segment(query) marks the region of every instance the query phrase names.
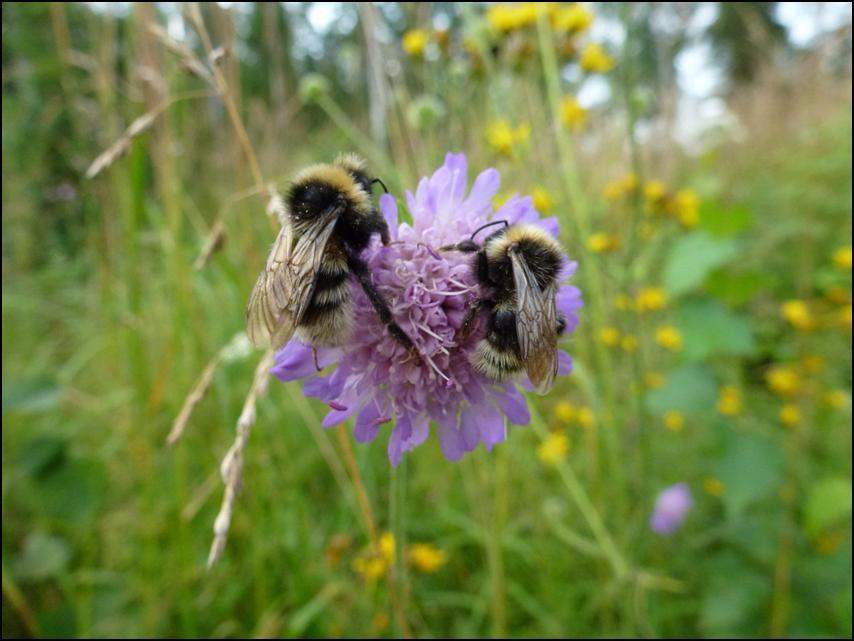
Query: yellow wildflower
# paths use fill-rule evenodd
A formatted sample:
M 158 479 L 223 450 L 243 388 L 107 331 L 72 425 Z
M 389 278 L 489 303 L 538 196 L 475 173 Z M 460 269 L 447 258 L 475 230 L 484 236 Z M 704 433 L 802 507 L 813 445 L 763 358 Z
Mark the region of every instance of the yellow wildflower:
M 553 465 L 565 459 L 569 451 L 570 443 L 569 438 L 564 434 L 560 432 L 552 432 L 543 441 L 539 446 L 537 450 L 537 454 L 539 458 L 544 464 Z
M 799 408 L 794 404 L 785 404 L 780 411 L 780 419 L 783 424 L 788 427 L 792 427 L 799 424 L 802 419 Z
M 622 186 L 625 192 L 632 192 L 637 189 L 638 185 L 638 180 L 637 175 L 632 172 L 630 172 L 623 177 L 621 181 L 622 182 Z
M 815 548 L 818 553 L 824 555 L 832 555 L 838 550 L 845 541 L 846 537 L 845 531 L 841 529 L 837 529 L 823 533 L 815 540 Z
M 658 229 L 652 224 L 644 222 L 640 227 L 638 231 L 639 237 L 644 240 L 648 240 L 654 237 Z
M 553 201 L 547 190 L 541 186 L 535 186 L 532 192 L 532 196 L 534 208 L 538 210 L 541 213 L 547 213 L 553 208 Z
M 408 30 L 403 36 L 402 41 L 402 47 L 406 54 L 414 57 L 418 57 L 422 56 L 428 42 L 428 35 L 424 30 L 418 29 Z
M 723 495 L 725 491 L 725 487 L 722 481 L 713 477 L 711 477 L 704 480 L 703 486 L 705 491 L 712 496 L 719 497 Z
M 572 404 L 568 401 L 560 401 L 555 405 L 554 412 L 555 418 L 562 423 L 568 424 L 575 418 L 575 410 Z
M 610 326 L 606 326 L 600 332 L 600 339 L 603 344 L 610 347 L 614 347 L 618 345 L 620 341 L 620 332 L 616 327 Z
M 833 390 L 829 390 L 823 394 L 822 401 L 824 405 L 832 409 L 840 409 L 848 402 L 848 394 L 843 389 L 835 389 Z
M 644 376 L 644 381 L 646 386 L 650 389 L 659 389 L 663 387 L 666 382 L 666 378 L 661 373 L 657 372 L 647 372 Z
M 838 248 L 833 255 L 833 263 L 837 268 L 850 271 L 852 268 L 852 246 Z
M 666 428 L 672 431 L 677 432 L 681 431 L 684 426 L 684 417 L 682 413 L 676 410 L 670 410 L 665 413 L 663 419 Z
M 720 389 L 717 408 L 720 413 L 727 416 L 739 416 L 742 412 L 742 400 L 740 391 L 735 386 L 725 386 Z
M 644 187 L 644 198 L 650 203 L 658 203 L 663 200 L 666 195 L 666 186 L 661 180 L 651 180 L 646 183 Z
M 766 381 L 770 390 L 779 396 L 788 397 L 794 396 L 801 389 L 801 383 L 799 375 L 794 368 L 783 365 L 775 365 L 769 369 L 766 375 Z
M 593 22 L 593 14 L 586 8 L 579 4 L 572 4 L 571 6 L 562 8 L 553 13 L 552 18 L 552 24 L 555 31 L 564 33 L 577 34 L 586 31 Z
M 851 290 L 838 286 L 830 286 L 824 293 L 825 298 L 830 302 L 841 305 L 848 303 L 851 299 Z
M 638 341 L 636 337 L 631 335 L 627 335 L 622 338 L 621 343 L 621 347 L 624 352 L 632 353 L 636 351 L 638 347 Z
M 614 61 L 599 43 L 589 43 L 582 52 L 580 59 L 580 65 L 583 70 L 588 72 L 605 73 L 611 70 L 615 65 Z
M 839 326 L 850 331 L 852 327 L 852 305 L 848 304 L 841 307 L 838 312 L 838 320 Z
M 784 302 L 781 306 L 781 314 L 786 321 L 795 328 L 804 331 L 809 331 L 815 328 L 816 323 L 814 318 L 807 303 L 801 300 L 791 300 Z
M 380 536 L 379 543 L 379 549 L 382 556 L 389 564 L 393 563 L 395 556 L 395 539 L 393 534 L 389 532 L 385 532 Z
M 578 424 L 585 428 L 591 428 L 596 424 L 595 415 L 590 407 L 582 406 L 577 410 L 576 417 Z
M 825 368 L 825 359 L 818 355 L 814 354 L 806 354 L 801 361 L 801 367 L 806 373 L 813 374 L 820 374 Z
M 560 105 L 560 112 L 561 120 L 565 126 L 571 129 L 580 128 L 586 123 L 587 117 L 587 110 L 579 104 L 575 98 L 571 96 L 564 96 Z
M 610 181 L 603 187 L 603 197 L 609 201 L 615 201 L 621 198 L 624 192 L 624 190 L 622 182 L 618 180 Z
M 634 303 L 632 299 L 627 295 L 621 293 L 616 296 L 615 301 L 615 306 L 617 310 L 624 311 L 631 311 L 634 307 Z
M 487 127 L 486 132 L 487 142 L 491 145 L 498 154 L 509 155 L 515 145 L 526 142 L 530 135 L 530 123 L 523 123 L 514 129 L 506 120 L 500 119 L 492 121 Z
M 682 347 L 683 341 L 681 333 L 676 327 L 670 326 L 659 326 L 656 331 L 655 339 L 658 344 L 666 349 L 673 351 L 679 351 Z
M 588 239 L 587 244 L 591 252 L 598 253 L 603 253 L 617 250 L 621 245 L 621 241 L 617 236 L 600 232 L 598 232 L 591 235 Z
M 527 2 L 516 4 L 497 4 L 490 7 L 487 11 L 487 20 L 494 29 L 501 32 L 507 32 L 535 24 L 540 14 L 548 15 L 555 10 L 554 3 Z
M 385 574 L 387 567 L 386 561 L 383 558 L 372 555 L 359 555 L 352 561 L 351 566 L 352 570 L 358 574 L 366 581 L 370 583 L 381 577 Z
M 447 561 L 447 553 L 428 543 L 418 543 L 410 545 L 407 554 L 407 559 L 412 566 L 418 571 L 426 573 L 431 573 L 436 571 L 442 567 Z
M 696 227 L 699 222 L 699 196 L 692 190 L 685 189 L 678 191 L 675 195 L 674 200 L 676 215 L 683 227 L 690 228 Z
M 667 303 L 667 295 L 664 289 L 660 287 L 648 287 L 640 290 L 636 296 L 635 303 L 637 311 L 641 312 L 656 311 L 664 308 Z

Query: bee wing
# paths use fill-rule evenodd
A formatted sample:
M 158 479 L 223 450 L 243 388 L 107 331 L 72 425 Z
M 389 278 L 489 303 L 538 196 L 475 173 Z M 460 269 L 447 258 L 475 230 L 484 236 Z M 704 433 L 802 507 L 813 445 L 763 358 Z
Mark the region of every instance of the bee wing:
M 557 347 L 557 335 L 556 284 L 552 283 L 545 290 L 541 290 L 537 281 L 524 259 L 515 251 L 510 251 L 517 299 L 516 316 L 516 328 L 521 357 L 525 364 L 527 374 L 539 393 L 544 394 L 550 390 L 558 370 Z
M 279 349 L 290 339 L 306 310 L 314 290 L 315 278 L 323 253 L 337 221 L 341 208 L 336 206 L 324 212 L 311 227 L 294 240 L 294 231 L 290 221 L 286 220 L 275 241 L 264 270 L 259 275 L 250 297 L 246 312 L 247 332 L 249 339 L 255 344 L 269 338 L 273 349 Z

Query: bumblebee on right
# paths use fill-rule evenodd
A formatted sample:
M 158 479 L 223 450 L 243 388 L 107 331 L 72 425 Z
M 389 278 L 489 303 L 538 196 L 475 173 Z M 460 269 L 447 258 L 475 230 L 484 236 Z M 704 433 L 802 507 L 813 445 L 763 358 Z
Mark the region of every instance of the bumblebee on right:
M 462 340 L 470 333 L 476 315 L 483 309 L 489 314 L 485 337 L 479 341 L 470 359 L 474 368 L 492 380 L 502 381 L 525 371 L 539 393 L 544 394 L 551 389 L 558 368 L 557 337 L 567 325 L 565 319 L 558 315 L 555 300 L 563 257 L 563 251 L 557 241 L 541 228 L 530 225 L 510 225 L 505 221 L 495 221 L 476 230 L 470 239 L 440 249 L 475 253 L 473 268 L 482 293 L 469 310 L 460 332 Z M 505 226 L 488 236 L 480 246 L 473 239 L 482 229 L 501 224 Z

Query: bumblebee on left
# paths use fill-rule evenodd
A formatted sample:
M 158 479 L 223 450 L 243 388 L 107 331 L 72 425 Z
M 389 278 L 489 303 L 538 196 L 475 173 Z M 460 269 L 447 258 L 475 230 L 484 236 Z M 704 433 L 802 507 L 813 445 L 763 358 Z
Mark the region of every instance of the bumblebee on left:
M 354 315 L 349 276 L 354 275 L 392 336 L 420 361 L 420 355 L 411 339 L 394 320 L 388 304 L 372 283 L 368 266 L 360 257 L 374 233 L 379 233 L 384 245 L 390 240 L 387 224 L 373 204 L 372 185 L 380 180 L 368 175 L 363 159 L 351 154 L 340 155 L 332 164 L 320 164 L 307 167 L 296 176 L 285 197 L 286 215 L 263 270 L 257 280 L 250 297 L 246 314 L 248 336 L 255 345 L 268 339 L 274 349 L 279 349 L 294 335 L 312 346 L 337 346 L 347 343 L 353 329 Z

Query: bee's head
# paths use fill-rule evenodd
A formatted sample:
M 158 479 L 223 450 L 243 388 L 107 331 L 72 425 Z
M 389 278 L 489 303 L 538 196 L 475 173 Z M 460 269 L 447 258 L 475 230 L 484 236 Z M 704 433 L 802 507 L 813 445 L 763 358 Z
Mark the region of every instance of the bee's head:
M 484 243 L 484 247 L 488 260 L 492 263 L 509 267 L 510 258 L 509 253 L 514 252 L 521 256 L 534 274 L 541 288 L 545 288 L 547 284 L 556 278 L 561 268 L 563 252 L 558 242 L 547 232 L 542 228 L 531 225 L 519 224 L 510 226 L 490 236 Z
M 295 179 L 288 192 L 287 198 L 289 210 L 297 220 L 307 220 L 321 215 L 331 207 L 338 205 L 342 206 L 347 216 L 369 216 L 373 211 L 370 186 L 371 182 L 362 165 L 356 157 L 348 155 L 340 158 L 333 164 L 324 164 L 314 165 L 303 170 Z

